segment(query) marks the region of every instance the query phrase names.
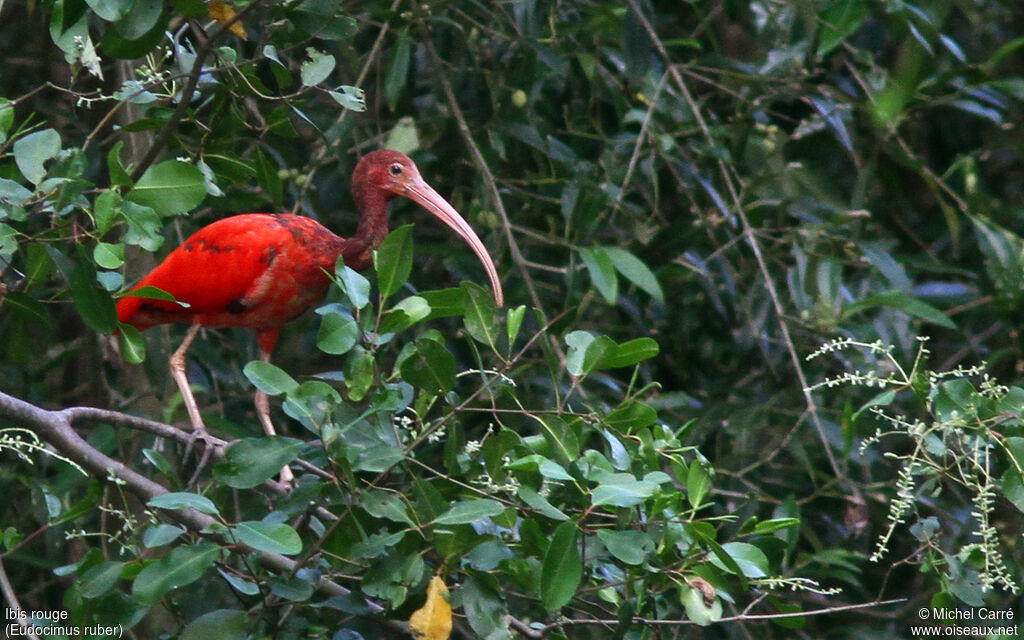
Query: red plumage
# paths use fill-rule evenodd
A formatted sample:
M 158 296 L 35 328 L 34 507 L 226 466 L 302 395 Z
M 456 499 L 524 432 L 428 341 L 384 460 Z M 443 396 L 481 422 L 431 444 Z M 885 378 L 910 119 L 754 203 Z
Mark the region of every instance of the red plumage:
M 500 282 L 483 245 L 455 209 L 423 181 L 411 160 L 396 151 L 382 150 L 367 155 L 359 162 L 353 177 L 353 194 L 361 214 L 359 228 L 353 238 L 341 238 L 310 218 L 287 214 L 242 214 L 219 220 L 195 232 L 134 287 L 153 286 L 169 293 L 180 303 L 127 295 L 117 303 L 118 319 L 142 330 L 158 324 L 177 322 L 212 327 L 246 327 L 256 331 L 261 349 L 268 354 L 274 347 L 281 327 L 323 297 L 330 282 L 327 274 L 332 272 L 338 256 L 344 256 L 346 264 L 359 271 L 370 266 L 372 252 L 387 234 L 387 202 L 396 195 L 403 195 L 421 204 L 463 237 L 482 260 L 493 285 L 496 299 L 501 304 Z
M 246 327 L 256 331 L 260 348 L 266 352 L 272 351 L 281 327 L 324 296 L 337 258 L 349 243 L 310 218 L 285 214 L 244 214 L 223 219 L 200 229 L 187 239 L 135 287 L 153 286 L 169 293 L 186 306 L 170 301 L 127 296 L 118 302 L 118 319 L 142 329 L 164 323 L 176 322 L 215 327 Z
M 141 330 L 163 323 L 185 323 L 193 326 L 170 360 L 171 373 L 180 390 L 194 430 L 205 430 L 185 373 L 185 353 L 199 327 L 246 327 L 255 331 L 265 362 L 276 343 L 281 327 L 324 296 L 338 256 L 344 256 L 345 264 L 359 271 L 371 265 L 373 251 L 387 235 L 387 209 L 390 199 L 399 195 L 414 200 L 460 235 L 471 247 L 485 267 L 499 307 L 502 303 L 502 289 L 493 263 L 479 238 L 455 209 L 423 180 L 411 159 L 396 151 L 378 150 L 366 155 L 355 167 L 351 191 L 361 215 L 357 231 L 351 238 L 341 238 L 310 218 L 287 214 L 244 214 L 222 219 L 198 230 L 170 254 L 132 290 L 151 285 L 172 295 L 177 302 L 127 295 L 117 303 L 118 319 Z M 267 434 L 274 434 L 266 394 L 257 391 L 257 412 Z M 292 475 L 285 467 L 280 478 L 287 483 Z

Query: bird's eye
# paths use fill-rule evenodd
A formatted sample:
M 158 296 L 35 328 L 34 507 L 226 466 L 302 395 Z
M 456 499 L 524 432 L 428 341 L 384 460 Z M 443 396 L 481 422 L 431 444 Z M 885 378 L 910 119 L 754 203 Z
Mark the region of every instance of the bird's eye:
M 396 163 L 389 166 L 389 171 L 391 175 L 396 176 L 403 174 L 403 168 L 401 164 Z

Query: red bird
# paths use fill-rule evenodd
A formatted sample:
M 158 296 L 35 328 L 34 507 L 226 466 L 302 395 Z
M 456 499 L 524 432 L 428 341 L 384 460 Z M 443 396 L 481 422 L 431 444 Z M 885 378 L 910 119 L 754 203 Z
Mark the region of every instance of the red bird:
M 171 294 L 177 302 L 125 295 L 117 304 L 118 319 L 141 330 L 163 323 L 184 323 L 192 325 L 183 342 L 170 359 L 171 372 L 181 392 L 194 430 L 206 430 L 185 374 L 185 353 L 201 327 L 246 327 L 255 331 L 264 362 L 268 360 L 284 324 L 298 316 L 326 294 L 337 258 L 343 255 L 345 264 L 360 271 L 372 264 L 372 253 L 388 234 L 387 217 L 388 202 L 397 195 L 414 200 L 451 228 L 468 243 L 486 268 L 497 304 L 503 305 L 503 294 L 495 266 L 479 237 L 453 207 L 423 180 L 413 160 L 395 150 L 375 150 L 358 162 L 352 180 L 352 193 L 361 216 L 355 236 L 342 239 L 311 218 L 287 214 L 243 214 L 222 219 L 198 230 L 134 287 L 153 286 Z M 274 434 L 266 394 L 257 391 L 256 402 L 260 420 L 268 434 Z

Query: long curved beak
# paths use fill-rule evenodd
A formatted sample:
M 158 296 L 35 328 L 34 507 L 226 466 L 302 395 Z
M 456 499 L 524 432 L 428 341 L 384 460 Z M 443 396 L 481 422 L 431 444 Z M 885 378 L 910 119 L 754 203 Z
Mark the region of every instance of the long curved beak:
M 409 176 L 402 194 L 423 207 L 457 233 L 472 249 L 483 265 L 488 275 L 493 292 L 494 299 L 498 307 L 502 307 L 504 303 L 502 286 L 494 264 L 484 245 L 465 219 L 457 212 L 455 208 L 418 175 Z

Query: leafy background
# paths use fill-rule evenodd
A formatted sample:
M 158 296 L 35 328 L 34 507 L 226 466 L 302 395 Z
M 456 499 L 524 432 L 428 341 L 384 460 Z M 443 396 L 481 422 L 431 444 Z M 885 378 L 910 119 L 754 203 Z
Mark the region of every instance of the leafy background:
M 449 584 L 460 637 L 903 636 L 922 606 L 1019 606 L 1022 439 L 1019 320 L 1024 291 L 1020 115 L 1023 13 L 1018 2 L 523 2 L 499 3 L 339 2 L 9 1 L 0 5 L 4 64 L 0 91 L 0 362 L 4 513 L 3 573 L 25 609 L 69 611 L 80 624 L 126 623 L 137 637 L 386 637 L 421 604 L 435 572 Z M 343 269 L 325 307 L 290 324 L 269 368 L 257 366 L 255 341 L 243 331 L 208 330 L 190 351 L 190 374 L 211 429 L 238 444 L 190 484 L 194 463 L 172 437 L 158 438 L 123 414 L 182 424 L 186 417 L 164 365 L 183 328 L 114 333 L 113 300 L 192 230 L 232 212 L 292 210 L 317 217 L 344 236 L 356 228 L 347 179 L 359 155 L 385 144 L 411 153 L 426 178 L 472 221 L 502 269 L 509 309 L 496 311 L 483 290 L 459 282 L 483 277 L 472 255 L 408 203 L 393 205 L 393 224 L 418 223 L 395 237 L 368 282 Z M 176 493 L 165 505 L 31 448 L 57 414 L 20 413 L 15 398 L 50 410 L 91 405 L 118 414 L 74 414 L 88 443 Z M 271 392 L 283 440 L 260 439 L 251 399 L 254 384 Z M 327 474 L 296 466 L 303 480 L 289 497 L 260 485 L 298 455 Z M 256 566 L 256 550 L 299 561 L 292 569 Z M 324 577 L 352 593 L 323 588 Z

